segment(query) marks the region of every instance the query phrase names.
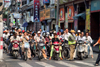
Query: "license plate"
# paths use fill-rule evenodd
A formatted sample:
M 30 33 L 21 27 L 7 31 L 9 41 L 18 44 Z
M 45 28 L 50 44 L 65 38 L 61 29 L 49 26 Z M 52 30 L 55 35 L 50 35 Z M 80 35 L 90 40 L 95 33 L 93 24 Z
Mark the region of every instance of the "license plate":
M 24 47 L 27 48 L 31 47 L 30 46 L 29 43 L 25 43 Z
M 55 46 L 55 48 L 58 48 L 58 46 Z

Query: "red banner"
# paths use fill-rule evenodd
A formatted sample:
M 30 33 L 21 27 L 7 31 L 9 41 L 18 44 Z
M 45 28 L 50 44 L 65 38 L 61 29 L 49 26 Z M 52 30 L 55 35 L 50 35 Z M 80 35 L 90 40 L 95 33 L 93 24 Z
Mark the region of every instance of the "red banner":
M 67 14 L 68 12 L 68 20 L 73 20 L 74 12 L 74 7 L 73 6 L 69 6 L 68 9 Z
M 65 19 L 65 12 L 64 8 L 60 8 L 60 21 L 64 21 Z

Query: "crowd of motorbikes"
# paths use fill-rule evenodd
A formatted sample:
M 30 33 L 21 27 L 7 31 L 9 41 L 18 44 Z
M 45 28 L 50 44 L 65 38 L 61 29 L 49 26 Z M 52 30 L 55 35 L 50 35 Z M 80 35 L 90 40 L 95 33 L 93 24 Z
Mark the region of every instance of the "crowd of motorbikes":
M 44 49 L 44 51 L 45 51 L 47 56 L 50 56 L 51 47 L 51 43 L 52 39 L 49 38 L 49 42 L 46 42 L 46 45 L 41 39 L 40 42 L 37 44 L 35 41 L 29 41 L 29 43 L 29 44 L 27 44 L 25 44 L 24 48 L 25 46 L 24 50 L 24 54 L 22 54 L 22 56 L 23 60 L 27 61 L 28 57 L 27 59 L 28 48 L 30 48 L 32 53 L 34 54 L 34 57 L 38 57 L 39 60 L 43 59 L 43 54 L 42 54 Z M 89 48 L 88 44 L 91 44 L 87 41 L 85 45 L 84 42 L 85 41 L 80 40 L 78 41 L 77 42 L 77 47 L 76 45 L 75 55 L 77 55 L 73 58 L 78 58 L 82 60 L 85 58 L 88 58 L 89 54 Z M 8 52 L 8 46 L 11 42 L 12 46 L 12 49 L 11 47 L 10 53 L 14 58 L 18 58 L 20 56 L 20 52 L 21 50 L 20 49 L 21 45 L 20 44 L 22 43 L 16 40 L 11 41 L 8 39 L 9 40 L 4 39 L 4 51 L 7 52 Z M 70 49 L 68 43 L 66 43 L 64 39 L 61 38 L 59 39 L 62 44 L 61 43 L 62 48 L 61 52 L 62 56 L 62 58 L 68 59 L 70 56 Z M 53 58 L 55 60 L 59 60 L 59 55 L 60 51 L 59 46 L 59 42 L 54 42 L 53 45 L 54 45 Z M 38 46 L 38 44 L 40 44 L 42 45 L 40 49 Z M 86 45 L 88 47 L 87 50 L 85 49 Z M 30 46 L 31 45 L 28 45 L 31 44 L 34 44 Z

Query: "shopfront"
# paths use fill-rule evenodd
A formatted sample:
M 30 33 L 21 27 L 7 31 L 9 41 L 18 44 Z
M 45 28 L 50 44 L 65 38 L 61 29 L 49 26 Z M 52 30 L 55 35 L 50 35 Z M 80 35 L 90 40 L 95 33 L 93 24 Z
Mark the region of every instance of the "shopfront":
M 98 39 L 100 35 L 100 0 L 92 0 L 91 3 L 91 35 L 93 39 Z

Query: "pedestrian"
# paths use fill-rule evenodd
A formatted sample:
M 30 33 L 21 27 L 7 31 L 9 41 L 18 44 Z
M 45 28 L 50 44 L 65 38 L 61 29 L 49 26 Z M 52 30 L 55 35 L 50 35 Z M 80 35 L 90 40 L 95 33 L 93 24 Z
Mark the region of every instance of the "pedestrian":
M 97 59 L 95 63 L 95 66 L 98 66 L 99 65 L 100 57 L 100 35 L 98 41 L 92 46 L 95 47 L 98 43 L 99 45 L 99 51 Z
M 75 47 L 76 43 L 75 38 L 73 34 L 74 33 L 76 32 L 73 30 L 69 31 L 71 32 L 71 34 L 68 38 L 68 44 L 70 48 L 70 58 L 67 60 L 71 61 L 75 59 L 73 57 L 74 55 Z

